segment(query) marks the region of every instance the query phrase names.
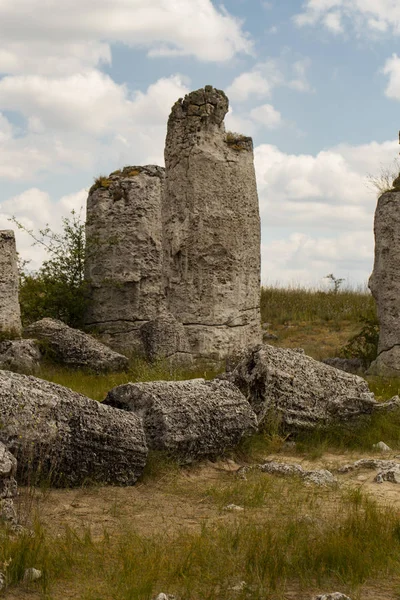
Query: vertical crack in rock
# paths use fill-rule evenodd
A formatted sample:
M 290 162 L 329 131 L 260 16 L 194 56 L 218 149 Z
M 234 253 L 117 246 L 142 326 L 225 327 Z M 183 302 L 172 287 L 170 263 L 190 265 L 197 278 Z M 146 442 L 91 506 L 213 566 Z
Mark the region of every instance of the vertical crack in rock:
M 87 216 L 86 231 L 88 248 L 84 274 L 90 285 L 90 307 L 86 316 L 86 323 L 100 333 L 105 341 L 111 346 L 132 351 L 140 348 L 140 325 L 157 317 L 163 304 L 162 275 L 162 260 L 161 201 L 164 178 L 164 168 L 152 165 L 127 167 L 106 177 L 99 177 L 90 190 L 87 205 Z
M 0 233 L 0 331 L 7 333 L 20 335 L 21 331 L 21 321 L 19 301 L 18 296 L 19 282 L 17 262 L 17 256 L 14 232 L 11 230 L 2 230 Z
M 207 86 L 192 93 L 175 103 L 169 116 L 165 153 L 166 176 L 162 210 L 164 270 L 164 283 L 168 308 L 173 315 L 185 325 L 191 350 L 194 355 L 219 358 L 248 345 L 261 341 L 259 300 L 260 290 L 260 223 L 253 154 L 252 138 L 225 133 L 224 118 L 228 110 L 228 99 L 222 91 Z
M 373 272 L 369 281 L 369 287 L 376 302 L 380 329 L 377 359 L 373 362 L 369 370 L 371 374 L 391 375 L 398 374 L 400 370 L 400 191 L 385 192 L 379 198 L 375 214 L 374 228 L 375 242 L 375 256 Z

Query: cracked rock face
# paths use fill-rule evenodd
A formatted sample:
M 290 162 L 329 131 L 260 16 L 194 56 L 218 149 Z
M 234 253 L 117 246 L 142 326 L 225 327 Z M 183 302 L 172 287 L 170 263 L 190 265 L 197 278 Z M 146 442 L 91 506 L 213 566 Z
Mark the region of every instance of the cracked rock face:
M 142 472 L 147 458 L 147 447 L 141 419 L 134 414 L 117 410 L 90 399 L 67 388 L 30 376 L 21 375 L 0 370 L 0 440 L 18 459 L 18 477 L 23 481 L 32 481 L 37 474 L 58 486 L 76 486 L 89 482 L 106 483 L 116 485 L 133 485 Z
M 45 318 L 30 325 L 23 330 L 25 336 L 43 341 L 43 347 L 48 359 L 52 359 L 56 362 L 75 368 L 86 368 L 98 372 L 120 371 L 128 368 L 129 361 L 126 357 L 112 350 L 91 336 L 77 329 L 72 328 L 58 320 L 49 318 Z
M 100 333 L 105 341 L 113 347 L 133 351 L 141 348 L 139 328 L 146 322 L 157 317 L 163 304 L 164 296 L 162 286 L 161 200 L 164 181 L 164 168 L 152 165 L 127 167 L 99 180 L 92 187 L 88 195 L 86 230 L 88 249 L 85 267 L 85 277 L 89 281 L 91 302 L 86 317 L 86 323 Z
M 201 378 L 187 381 L 163 381 L 144 383 L 130 383 L 116 387 L 109 392 L 104 403 L 108 405 L 134 412 L 143 419 L 148 444 L 151 449 L 168 451 L 185 463 L 200 457 L 219 455 L 225 448 L 236 446 L 244 435 L 254 433 L 257 428 L 257 419 L 248 402 L 237 388 L 227 381 L 206 381 Z
M 252 138 L 225 133 L 224 118 L 228 110 L 228 97 L 221 91 L 208 86 L 190 94 L 176 102 L 169 117 L 165 153 L 166 176 L 162 210 L 164 262 L 164 280 L 168 309 L 185 326 L 192 354 L 201 357 L 222 358 L 234 351 L 261 340 L 259 299 L 260 293 L 260 223 L 253 155 Z
M 369 370 L 370 374 L 393 375 L 400 375 L 400 192 L 385 192 L 379 199 L 375 214 L 374 228 L 375 242 L 375 256 L 373 272 L 369 280 L 369 286 L 377 305 L 377 310 L 380 329 L 377 359 L 373 362 Z
M 342 423 L 347 424 L 366 415 L 370 415 L 375 412 L 389 410 L 399 406 L 399 401 L 397 397 L 386 403 L 378 403 L 369 389 L 367 382 L 362 378 L 331 367 L 293 350 L 264 345 L 251 348 L 245 351 L 237 365 L 226 377 L 236 385 L 248 399 L 261 424 L 272 415 L 280 420 L 285 429 L 292 431 Z
M 2 230 L 0 233 L 0 331 L 13 333 L 19 335 L 21 332 L 21 321 L 19 301 L 18 297 L 19 283 L 16 246 L 14 232 L 10 230 Z

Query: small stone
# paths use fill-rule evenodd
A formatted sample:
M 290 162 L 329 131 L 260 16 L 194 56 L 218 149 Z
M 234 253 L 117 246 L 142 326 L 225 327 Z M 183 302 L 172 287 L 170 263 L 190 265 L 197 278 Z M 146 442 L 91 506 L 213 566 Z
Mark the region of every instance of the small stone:
M 162 593 L 160 593 L 153 599 L 156 600 L 176 600 L 176 598 L 174 595 Z
M 392 450 L 389 446 L 382 441 L 381 441 L 376 444 L 373 444 L 373 448 L 383 453 L 387 452 L 391 452 Z
M 240 581 L 240 582 L 230 588 L 229 587 L 230 591 L 239 593 L 245 590 L 248 586 L 248 584 L 244 581 Z
M 395 467 L 379 472 L 376 476 L 374 480 L 377 483 L 382 483 L 385 481 L 398 484 L 400 481 L 400 465 L 395 466 Z
M 39 570 L 34 568 L 27 568 L 24 573 L 23 580 L 25 583 L 29 583 L 37 580 L 41 578 L 43 573 Z
M 244 508 L 240 506 L 233 504 L 229 504 L 223 508 L 225 509 L 223 510 L 228 511 L 234 511 L 239 512 L 244 511 Z
M 272 341 L 276 341 L 279 339 L 278 336 L 269 332 L 265 332 L 264 334 L 263 332 L 263 341 L 272 340 Z
M 342 593 L 338 592 L 334 592 L 334 593 L 327 594 L 323 594 L 315 597 L 314 600 L 351 600 L 348 596 Z

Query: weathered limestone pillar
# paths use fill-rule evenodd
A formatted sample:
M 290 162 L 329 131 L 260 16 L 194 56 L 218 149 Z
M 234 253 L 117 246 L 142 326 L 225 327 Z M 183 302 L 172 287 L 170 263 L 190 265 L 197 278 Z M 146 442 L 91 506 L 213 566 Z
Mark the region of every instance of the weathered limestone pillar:
M 16 246 L 14 232 L 11 230 L 2 230 L 0 233 L 0 332 L 21 335 L 21 322 L 20 307 L 18 298 L 19 282 Z
M 109 345 L 129 351 L 137 350 L 141 346 L 139 328 L 146 322 L 157 317 L 163 304 L 162 278 L 161 201 L 164 178 L 164 169 L 155 165 L 126 167 L 121 171 L 116 171 L 108 177 L 100 177 L 90 189 L 87 205 L 86 237 L 88 249 L 84 274 L 90 285 L 90 305 L 86 317 L 86 324 L 98 331 Z
M 165 151 L 166 177 L 162 212 L 163 224 L 164 276 L 168 309 L 185 326 L 193 355 L 219 359 L 249 344 L 260 342 L 260 221 L 253 156 L 253 147 L 251 138 L 225 132 L 224 118 L 228 110 L 228 99 L 223 92 L 208 86 L 190 94 L 176 102 L 169 117 Z
M 391 191 L 383 194 L 379 197 L 375 215 L 374 229 L 375 241 L 375 258 L 373 272 L 369 280 L 369 286 L 376 302 L 380 330 L 378 350 L 378 356 L 369 369 L 370 374 L 395 375 L 400 375 L 400 191 Z

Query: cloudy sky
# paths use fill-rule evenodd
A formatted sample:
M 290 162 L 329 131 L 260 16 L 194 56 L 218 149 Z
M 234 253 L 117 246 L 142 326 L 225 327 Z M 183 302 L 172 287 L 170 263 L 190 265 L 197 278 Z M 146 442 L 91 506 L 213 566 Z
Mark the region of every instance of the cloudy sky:
M 230 113 L 226 120 L 228 129 L 253 136 L 262 223 L 262 279 L 264 283 L 318 285 L 329 272 L 353 285 L 365 283 L 373 263 L 373 217 L 377 192 L 368 185 L 368 175 L 379 176 L 383 168 L 393 169 L 399 152 L 397 133 L 400 126 L 400 0 L 225 0 L 223 4 L 215 0 L 5 0 L 0 0 L 0 228 L 10 228 L 9 216 L 14 215 L 28 227 L 35 229 L 48 223 L 57 229 L 62 215 L 85 205 L 87 191 L 95 177 L 129 164 L 163 164 L 163 149 L 167 118 L 172 104 L 187 92 L 209 84 L 225 90 L 230 99 Z M 38 248 L 31 248 L 28 237 L 18 232 L 19 252 L 36 268 L 43 256 Z

